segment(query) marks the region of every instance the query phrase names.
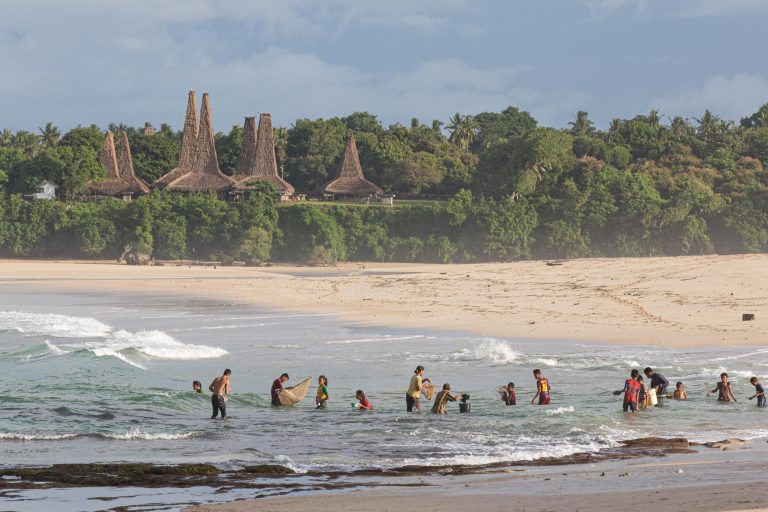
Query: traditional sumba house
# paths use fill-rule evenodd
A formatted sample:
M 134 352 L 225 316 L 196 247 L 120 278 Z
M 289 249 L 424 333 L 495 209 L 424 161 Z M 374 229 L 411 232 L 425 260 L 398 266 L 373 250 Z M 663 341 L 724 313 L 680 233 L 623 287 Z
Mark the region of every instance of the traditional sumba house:
M 384 193 L 381 188 L 364 178 L 357 151 L 355 139 L 351 137 L 346 145 L 338 177 L 324 185 L 321 190 L 325 196 L 335 198 L 355 198 L 375 196 L 380 196 Z
M 132 195 L 131 185 L 121 178 L 117 161 L 114 140 L 114 136 L 111 131 L 107 131 L 103 148 L 100 160 L 100 164 L 106 167 L 107 175 L 105 179 L 99 181 L 93 180 L 88 182 L 87 186 L 90 194 L 96 196 L 104 196 L 119 197 L 129 201 Z
M 208 94 L 204 92 L 202 102 L 200 124 L 191 167 L 191 171 L 169 182 L 165 188 L 170 191 L 181 192 L 210 192 L 223 193 L 233 187 L 234 181 L 219 170 L 214 140 L 210 102 Z
M 152 187 L 160 189 L 164 189 L 168 184 L 186 174 L 192 172 L 192 166 L 194 162 L 196 148 L 199 128 L 199 124 L 197 112 L 196 91 L 190 91 L 188 95 L 188 100 L 182 137 L 181 148 L 177 167 L 153 182 Z
M 235 182 L 234 192 L 236 196 L 243 191 L 252 189 L 257 182 L 267 182 L 273 185 L 280 193 L 282 198 L 286 198 L 294 193 L 295 188 L 279 176 L 276 161 L 271 114 L 264 113 L 260 115 L 257 134 L 254 117 L 246 117 L 244 126 L 242 146 L 236 163 L 235 172 L 232 178 Z
M 132 196 L 145 195 L 150 193 L 150 187 L 145 181 L 137 176 L 135 172 L 128 136 L 126 132 L 123 132 L 122 139 L 117 151 L 117 160 L 119 177 L 129 185 Z

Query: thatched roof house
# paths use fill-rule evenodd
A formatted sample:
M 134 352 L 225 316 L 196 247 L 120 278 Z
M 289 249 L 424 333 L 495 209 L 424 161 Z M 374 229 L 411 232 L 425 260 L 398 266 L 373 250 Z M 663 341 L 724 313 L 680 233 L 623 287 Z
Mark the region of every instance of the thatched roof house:
M 354 137 L 349 139 L 346 145 L 338 177 L 324 185 L 321 190 L 325 195 L 351 197 L 379 196 L 383 194 L 383 190 L 381 188 L 364 178 L 363 172 L 361 167 Z
M 152 186 L 156 188 L 163 189 L 171 182 L 192 171 L 192 167 L 194 160 L 199 128 L 199 124 L 197 112 L 196 91 L 190 91 L 188 95 L 188 100 L 182 137 L 181 148 L 177 167 L 153 182 Z
M 106 167 L 107 175 L 105 179 L 99 181 L 93 180 L 88 182 L 87 187 L 90 194 L 97 196 L 106 196 L 126 198 L 132 196 L 131 185 L 120 177 L 114 141 L 114 134 L 110 131 L 106 131 L 105 140 L 99 163 Z
M 121 143 L 117 151 L 117 160 L 119 176 L 123 181 L 127 182 L 133 195 L 145 195 L 150 193 L 150 187 L 145 181 L 137 176 L 135 172 L 128 136 L 126 132 L 123 132 Z
M 274 145 L 274 141 L 271 114 L 263 113 L 259 117 L 258 133 L 256 132 L 255 117 L 246 117 L 243 133 L 243 141 L 232 179 L 236 182 L 235 190 L 247 190 L 253 187 L 253 183 L 260 181 L 269 182 L 283 195 L 293 194 L 296 189 L 278 175 Z
M 178 192 L 223 192 L 233 187 L 234 181 L 219 170 L 214 141 L 214 135 L 210 103 L 208 93 L 203 93 L 200 123 L 191 171 L 168 183 L 165 189 Z

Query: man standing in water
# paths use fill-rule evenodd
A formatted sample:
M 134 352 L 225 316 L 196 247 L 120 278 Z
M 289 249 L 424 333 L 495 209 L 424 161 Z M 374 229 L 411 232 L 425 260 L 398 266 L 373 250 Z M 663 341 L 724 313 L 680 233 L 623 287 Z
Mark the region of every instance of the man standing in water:
M 420 411 L 420 402 L 419 397 L 423 390 L 423 381 L 432 382 L 428 379 L 423 378 L 424 367 L 419 365 L 416 369 L 413 376 L 411 378 L 408 390 L 406 396 L 406 400 L 407 412 Z
M 287 373 L 283 373 L 280 377 L 274 380 L 272 385 L 271 392 L 271 405 L 276 406 L 280 406 L 281 404 L 279 400 L 279 393 L 283 388 L 283 383 L 289 381 L 289 376 Z
M 230 380 L 231 370 L 226 368 L 222 376 L 215 378 L 208 388 L 212 393 L 211 401 L 212 403 L 213 413 L 211 419 L 216 419 L 220 410 L 222 419 L 226 418 L 226 400 L 225 395 L 230 394 Z
M 550 402 L 550 387 L 547 379 L 542 376 L 540 369 L 534 369 L 533 372 L 535 378 L 537 382 L 537 391 L 531 403 L 532 405 L 538 397 L 539 400 L 538 405 L 548 405 Z
M 656 407 L 663 407 L 663 400 L 666 396 L 666 392 L 669 382 L 664 376 L 656 372 L 652 368 L 648 367 L 643 370 L 646 377 L 650 379 L 650 388 L 655 389 L 657 398 L 657 403 Z

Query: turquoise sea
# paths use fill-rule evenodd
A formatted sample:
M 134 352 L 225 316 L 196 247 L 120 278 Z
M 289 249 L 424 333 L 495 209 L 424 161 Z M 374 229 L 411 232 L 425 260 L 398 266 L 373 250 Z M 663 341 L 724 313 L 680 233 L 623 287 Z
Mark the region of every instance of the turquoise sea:
M 684 437 L 698 441 L 768 437 L 768 411 L 745 399 L 754 392 L 747 379 L 768 373 L 768 348 L 669 349 L 547 341 L 497 339 L 465 334 L 365 327 L 347 324 L 330 315 L 268 311 L 245 305 L 164 297 L 53 293 L 5 288 L 0 295 L 0 453 L 3 465 L 40 465 L 65 462 L 206 462 L 229 468 L 262 463 L 280 463 L 298 471 L 395 467 L 411 465 L 483 464 L 522 461 L 615 447 L 621 440 L 647 436 Z M 621 413 L 621 399 L 611 392 L 622 387 L 630 369 L 652 366 L 673 382 L 683 380 L 691 398 L 632 416 Z M 406 414 L 404 395 L 415 366 L 422 365 L 433 382 L 471 395 L 471 414 L 458 414 L 458 406 L 451 403 L 444 418 L 427 413 Z M 326 410 L 314 409 L 314 384 L 306 400 L 292 408 L 271 408 L 269 398 L 270 382 L 284 371 L 292 375 L 289 384 L 322 374 L 328 376 L 331 399 Z M 210 399 L 191 392 L 191 381 L 200 379 L 205 387 L 226 368 L 232 368 L 232 393 L 226 421 L 210 421 Z M 548 408 L 529 405 L 535 389 L 531 369 L 540 367 L 553 386 L 552 403 Z M 723 371 L 729 372 L 739 404 L 721 404 L 705 395 Z M 504 406 L 494 388 L 511 380 L 517 384 L 519 406 Z M 376 410 L 364 413 L 350 407 L 356 389 L 364 389 Z

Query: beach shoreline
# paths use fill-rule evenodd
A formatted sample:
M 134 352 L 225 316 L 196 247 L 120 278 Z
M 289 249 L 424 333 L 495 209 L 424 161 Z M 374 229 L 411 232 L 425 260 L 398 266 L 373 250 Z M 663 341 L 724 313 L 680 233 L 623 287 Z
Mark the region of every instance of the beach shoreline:
M 596 259 L 571 260 L 554 265 L 541 261 L 477 264 L 446 264 L 343 263 L 333 267 L 302 267 L 286 265 L 259 267 L 182 266 L 176 265 L 133 267 L 111 261 L 57 261 L 3 260 L 0 264 L 0 286 L 51 289 L 66 291 L 179 296 L 189 298 L 205 298 L 282 310 L 333 314 L 345 321 L 362 325 L 467 332 L 489 337 L 660 346 L 665 347 L 760 346 L 768 344 L 768 325 L 763 320 L 768 314 L 768 255 L 755 255 Z M 755 314 L 755 321 L 742 321 L 742 314 Z
M 422 485 L 386 486 L 297 495 L 243 499 L 226 503 L 213 503 L 188 507 L 185 512 L 290 512 L 308 510 L 319 512 L 392 512 L 414 508 L 424 512 L 500 511 L 623 510 L 636 507 L 651 508 L 658 512 L 699 511 L 763 510 L 768 500 L 768 490 L 759 476 L 768 466 L 763 457 L 765 450 L 760 443 L 749 443 L 724 450 L 706 449 L 688 454 L 570 466 L 515 468 L 495 473 L 463 475 L 440 474 L 421 481 Z

